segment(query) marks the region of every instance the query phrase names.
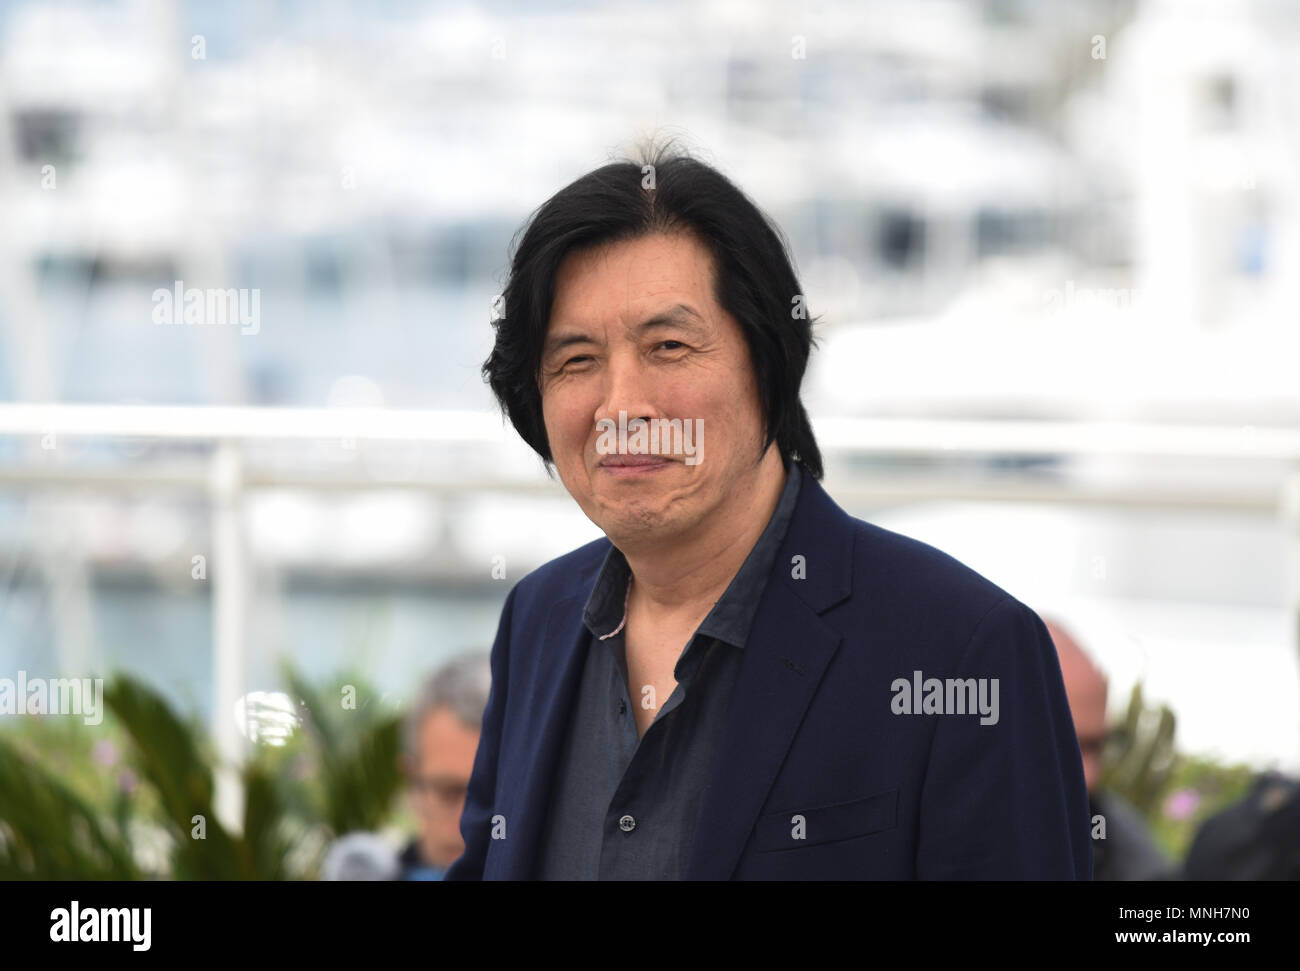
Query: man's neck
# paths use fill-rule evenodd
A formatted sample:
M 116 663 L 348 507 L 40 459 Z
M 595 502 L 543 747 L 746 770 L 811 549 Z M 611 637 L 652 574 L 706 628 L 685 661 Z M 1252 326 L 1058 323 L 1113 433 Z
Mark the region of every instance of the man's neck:
M 659 615 L 702 618 L 722 596 L 762 534 L 778 503 L 786 481 L 786 473 L 779 451 L 773 446 L 768 449 L 750 485 L 734 491 L 732 503 L 723 515 L 711 517 L 706 527 L 670 545 L 625 554 L 633 576 L 628 609 L 630 613 L 653 611 Z

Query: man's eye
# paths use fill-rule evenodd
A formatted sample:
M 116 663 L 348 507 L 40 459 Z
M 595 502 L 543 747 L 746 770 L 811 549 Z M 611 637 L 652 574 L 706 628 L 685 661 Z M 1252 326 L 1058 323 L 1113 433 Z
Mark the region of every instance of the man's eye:
M 673 340 L 668 340 L 660 343 L 660 346 L 670 350 L 674 350 L 686 346 L 680 342 Z M 675 345 L 670 348 L 669 345 Z
M 571 364 L 584 362 L 590 360 L 590 356 L 584 355 L 580 355 L 572 357 L 564 362 L 564 366 L 566 367 Z

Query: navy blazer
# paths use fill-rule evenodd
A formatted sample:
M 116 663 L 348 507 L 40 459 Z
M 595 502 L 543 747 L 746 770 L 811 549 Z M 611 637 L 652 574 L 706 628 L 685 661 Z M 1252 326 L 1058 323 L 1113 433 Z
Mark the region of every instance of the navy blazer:
M 1092 879 L 1092 849 L 1082 764 L 1054 645 L 1042 621 L 1032 610 L 960 562 L 932 546 L 849 516 L 805 470 L 797 505 L 751 629 L 710 774 L 689 858 L 689 879 Z M 460 826 L 466 846 L 445 879 L 530 879 L 534 874 L 561 749 L 577 694 L 588 638 L 581 613 L 611 543 L 602 538 L 550 562 L 520 580 L 507 596 L 491 655 L 492 685 Z M 926 679 L 997 679 L 997 720 L 943 710 L 944 698 L 926 692 L 942 713 L 915 713 L 916 682 Z

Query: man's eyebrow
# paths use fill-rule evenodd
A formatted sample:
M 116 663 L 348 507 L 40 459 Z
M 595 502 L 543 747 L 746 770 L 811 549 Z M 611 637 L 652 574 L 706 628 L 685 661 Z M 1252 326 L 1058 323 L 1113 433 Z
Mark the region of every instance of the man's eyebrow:
M 642 333 L 659 327 L 678 326 L 697 331 L 705 322 L 704 318 L 690 306 L 685 304 L 678 304 L 648 318 L 635 326 L 635 330 Z M 547 357 L 571 345 L 582 343 L 596 343 L 595 338 L 582 331 L 561 331 L 547 339 L 543 349 L 543 358 Z
M 689 328 L 697 327 L 705 323 L 704 318 L 691 307 L 685 304 L 678 304 L 649 318 L 637 325 L 636 329 L 641 332 L 664 326 L 681 326 Z

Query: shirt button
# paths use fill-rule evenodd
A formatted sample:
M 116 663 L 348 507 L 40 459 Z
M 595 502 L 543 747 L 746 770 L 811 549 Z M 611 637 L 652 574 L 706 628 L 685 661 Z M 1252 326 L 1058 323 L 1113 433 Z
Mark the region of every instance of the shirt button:
M 620 818 L 619 823 L 620 828 L 625 832 L 630 832 L 636 827 L 636 820 L 630 815 L 625 815 Z

